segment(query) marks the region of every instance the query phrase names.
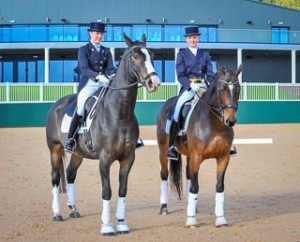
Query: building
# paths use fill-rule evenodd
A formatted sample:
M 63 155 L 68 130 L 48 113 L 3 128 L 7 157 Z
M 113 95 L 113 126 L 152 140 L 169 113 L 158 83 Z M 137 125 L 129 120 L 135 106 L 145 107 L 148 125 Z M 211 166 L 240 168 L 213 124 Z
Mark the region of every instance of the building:
M 0 0 L 0 82 L 71 82 L 78 81 L 77 57 L 77 49 L 88 41 L 87 29 L 89 22 L 98 21 L 106 23 L 107 29 L 103 45 L 110 47 L 117 63 L 125 47 L 122 37 L 123 32 L 127 33 L 132 39 L 140 39 L 142 34 L 146 33 L 149 47 L 153 48 L 155 55 L 155 66 L 163 82 L 172 82 L 176 80 L 174 66 L 177 52 L 186 46 L 183 35 L 185 26 L 198 26 L 202 34 L 200 46 L 210 51 L 214 63 L 218 62 L 222 66 L 234 69 L 241 63 L 245 64 L 241 78 L 242 82 L 263 82 L 300 83 L 300 11 L 280 7 L 249 0 L 188 0 L 184 1 L 174 0 L 150 0 L 146 1 L 134 0 L 123 1 L 119 0 L 88 0 L 84 1 L 74 0 Z

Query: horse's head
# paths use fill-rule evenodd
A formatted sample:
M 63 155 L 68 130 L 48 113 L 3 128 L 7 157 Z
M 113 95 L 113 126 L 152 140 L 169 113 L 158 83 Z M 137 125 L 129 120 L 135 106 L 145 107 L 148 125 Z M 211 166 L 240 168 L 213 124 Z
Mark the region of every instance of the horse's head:
M 128 54 L 126 57 L 129 63 L 131 69 L 133 73 L 133 77 L 139 81 L 143 86 L 145 86 L 148 92 L 155 92 L 160 84 L 160 80 L 155 71 L 153 64 L 153 55 L 151 51 L 146 47 L 146 37 L 144 33 L 142 36 L 142 41 L 132 41 L 129 37 L 124 34 L 124 39 L 128 47 L 124 55 Z
M 233 126 L 236 122 L 236 114 L 238 107 L 238 103 L 240 92 L 240 85 L 238 77 L 244 66 L 241 64 L 236 71 L 226 70 L 217 65 L 218 74 L 215 80 L 217 83 L 217 94 L 219 98 L 219 107 L 222 111 L 223 117 L 223 121 L 226 126 Z

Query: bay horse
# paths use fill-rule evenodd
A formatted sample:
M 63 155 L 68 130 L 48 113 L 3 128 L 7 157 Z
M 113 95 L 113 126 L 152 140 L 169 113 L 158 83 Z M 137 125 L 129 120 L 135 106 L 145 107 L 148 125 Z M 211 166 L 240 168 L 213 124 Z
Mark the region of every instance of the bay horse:
M 228 224 L 224 214 L 224 182 L 225 174 L 230 158 L 230 148 L 232 144 L 234 136 L 233 127 L 236 122 L 236 114 L 238 107 L 238 103 L 240 92 L 240 85 L 238 77 L 243 67 L 241 64 L 236 71 L 222 69 L 217 64 L 217 72 L 213 82 L 208 88 L 195 105 L 193 111 L 190 115 L 189 121 L 186 125 L 186 137 L 178 136 L 176 141 L 179 154 L 179 161 L 170 161 L 170 179 L 171 187 L 177 194 L 180 200 L 182 196 L 182 160 L 181 155 L 185 155 L 187 160 L 186 171 L 187 202 L 188 200 L 186 227 L 197 227 L 196 213 L 199 188 L 198 179 L 198 173 L 201 165 L 204 160 L 212 158 L 216 158 L 217 168 L 217 176 L 215 202 L 215 226 L 225 226 Z M 167 154 L 169 138 L 166 132 L 166 122 L 168 113 L 177 100 L 177 97 L 172 97 L 165 102 L 158 114 L 157 119 L 157 138 L 159 149 L 159 156 L 161 167 L 160 173 L 161 179 L 160 214 L 165 216 L 168 212 L 167 206 L 168 200 L 168 178 L 169 174 Z
M 138 86 L 140 84 L 146 88 L 148 92 L 155 92 L 161 84 L 153 66 L 153 59 L 150 51 L 146 46 L 146 37 L 144 34 L 141 41 L 132 41 L 125 33 L 123 36 L 127 47 L 124 52 L 115 76 L 110 85 L 106 87 L 105 94 L 102 98 L 99 98 L 93 115 L 94 119 L 90 127 L 90 131 L 88 135 L 92 142 L 92 149 L 91 144 L 87 145 L 85 133 L 78 135 L 76 151 L 71 155 L 66 171 L 64 170 L 64 158 L 65 156 L 64 147 L 67 137 L 67 133 L 62 133 L 61 128 L 66 109 L 76 98 L 76 94 L 66 96 L 57 101 L 48 112 L 46 130 L 47 142 L 50 152 L 52 171 L 51 170 L 53 201 L 52 199 L 53 221 L 62 221 L 63 218 L 61 214 L 59 189 L 62 185 L 67 194 L 67 203 L 70 209 L 70 216 L 74 218 L 80 217 L 80 214 L 75 205 L 75 182 L 77 171 L 81 164 L 84 158 L 99 160 L 99 171 L 101 179 L 102 189 L 102 202 L 103 200 L 101 233 L 104 235 L 114 235 L 117 233 L 129 233 L 129 227 L 125 219 L 126 200 L 128 180 L 129 174 L 135 159 L 135 149 L 139 134 L 139 128 L 137 119 L 134 113 L 137 98 Z M 111 201 L 112 193 L 110 181 L 110 167 L 117 159 L 120 165 L 119 174 L 119 184 L 117 205 L 116 212 L 116 226 L 112 225 L 110 214 Z M 66 172 L 66 182 L 64 181 L 65 177 Z

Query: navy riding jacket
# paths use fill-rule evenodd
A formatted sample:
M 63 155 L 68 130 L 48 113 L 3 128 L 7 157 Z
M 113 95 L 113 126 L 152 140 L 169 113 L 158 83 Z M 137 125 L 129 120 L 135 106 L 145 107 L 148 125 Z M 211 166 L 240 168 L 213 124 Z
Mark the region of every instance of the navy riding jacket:
M 105 47 L 101 45 L 99 52 L 97 50 L 91 42 L 90 42 L 85 45 L 79 48 L 78 55 L 78 65 L 81 72 L 81 76 L 79 84 L 79 91 L 84 87 L 89 79 L 94 79 L 99 74 L 105 74 L 109 76 L 116 73 L 116 69 L 113 63 L 112 55 L 109 48 Z
M 178 80 L 182 86 L 180 93 L 190 88 L 190 79 L 193 78 L 201 79 L 204 78 L 208 87 L 212 82 L 215 74 L 214 74 L 210 56 L 208 51 L 198 48 L 196 56 L 188 49 L 190 48 L 186 48 L 179 51 L 177 56 L 176 65 L 176 71 Z

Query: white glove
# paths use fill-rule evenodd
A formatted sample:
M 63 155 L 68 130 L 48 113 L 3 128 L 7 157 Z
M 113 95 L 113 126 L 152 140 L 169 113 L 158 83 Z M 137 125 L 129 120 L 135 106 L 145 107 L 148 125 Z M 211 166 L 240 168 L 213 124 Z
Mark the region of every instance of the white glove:
M 206 84 L 204 83 L 192 83 L 191 82 L 190 87 L 194 92 L 196 92 L 201 88 L 206 89 Z
M 110 81 L 106 76 L 102 74 L 98 74 L 95 79 L 100 81 L 106 85 L 108 85 Z

